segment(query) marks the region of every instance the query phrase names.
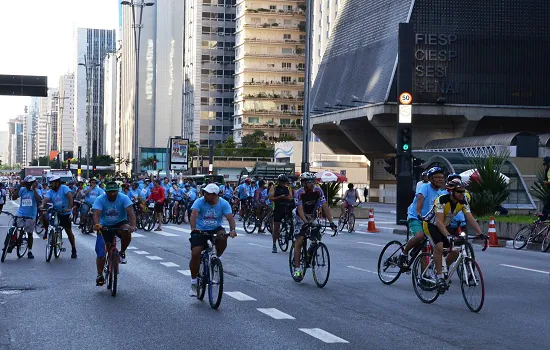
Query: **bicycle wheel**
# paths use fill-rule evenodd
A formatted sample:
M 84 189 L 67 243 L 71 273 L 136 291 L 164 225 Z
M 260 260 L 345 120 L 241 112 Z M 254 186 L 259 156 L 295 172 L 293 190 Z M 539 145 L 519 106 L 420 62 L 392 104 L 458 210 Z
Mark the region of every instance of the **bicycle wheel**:
M 54 243 L 54 236 L 53 229 L 51 226 L 48 230 L 46 248 L 46 262 L 50 262 L 51 258 L 52 258 Z
M 88 217 L 87 221 L 86 222 L 86 229 L 87 233 L 92 233 L 94 228 L 93 221 L 91 218 L 92 217 Z
M 283 218 L 283 220 L 280 224 L 280 230 L 278 238 L 278 244 L 281 251 L 286 252 L 288 248 L 289 243 L 287 229 L 288 231 L 288 226 L 284 220 Z
M 530 225 L 520 228 L 515 236 L 513 241 L 513 245 L 514 249 L 519 250 L 525 247 L 527 244 L 532 233 L 534 229 L 534 225 Z
M 176 224 L 180 225 L 184 222 L 185 214 L 185 206 L 182 204 L 181 203 L 178 207 L 176 219 Z
M 78 209 L 77 212 L 76 210 L 77 215 L 73 216 L 73 220 L 72 220 L 75 225 L 79 225 L 80 223 L 80 214 Z
M 20 259 L 22 257 L 26 254 L 28 247 L 28 243 L 27 232 L 20 228 L 19 233 L 19 238 L 17 241 L 17 255 Z
M 544 234 L 543 233 L 543 238 L 541 244 L 541 251 L 543 252 L 547 252 L 550 247 L 550 226 L 547 226 L 547 227 Z
M 302 251 L 300 255 L 300 265 L 302 269 L 302 276 L 298 278 L 294 276 L 294 270 L 295 272 L 294 263 L 294 257 L 295 241 L 293 241 L 291 247 L 289 254 L 289 263 L 290 271 L 291 275 L 295 282 L 301 282 L 305 276 L 306 270 L 306 263 L 304 253 L 304 249 L 302 249 Z
M 62 232 L 60 228 L 57 232 L 56 230 L 54 237 L 55 237 L 54 244 L 54 255 L 56 259 L 59 258 L 62 251 Z
M 14 227 L 10 227 L 6 236 L 3 249 L 2 250 L 2 255 L 0 259 L 2 263 L 5 261 L 5 257 L 6 257 L 9 245 L 12 239 L 12 235 L 15 230 L 15 228 Z
M 317 287 L 322 288 L 325 286 L 328 281 L 330 273 L 330 257 L 328 249 L 324 243 L 318 241 L 316 248 L 313 253 L 311 263 L 313 277 Z M 326 273 L 322 271 L 326 268 Z
M 243 219 L 243 227 L 246 233 L 251 234 L 255 232 L 256 228 L 256 216 L 253 214 L 245 214 L 244 218 Z
M 108 251 L 106 254 L 106 258 L 105 260 L 106 262 L 104 266 L 104 279 L 106 282 L 106 286 L 109 291 L 111 288 L 112 280 L 110 277 L 110 254 Z
M 41 235 L 43 233 L 44 229 L 43 223 L 39 216 L 38 218 L 37 216 L 35 226 L 35 232 L 39 235 Z
M 355 216 L 352 212 L 351 214 L 350 212 L 348 222 L 347 224 L 348 228 L 348 232 L 350 233 L 354 231 L 355 220 Z
M 221 260 L 217 259 L 212 259 L 210 267 L 210 281 L 208 290 L 210 306 L 214 309 L 218 308 L 221 302 L 223 294 L 223 266 Z
M 382 283 L 389 285 L 394 283 L 401 275 L 402 271 L 399 265 L 399 259 L 400 253 L 403 249 L 403 245 L 399 241 L 396 240 L 388 242 L 382 250 L 379 257 L 378 262 L 378 276 Z M 386 256 L 386 252 L 390 254 Z
M 480 311 L 484 303 L 484 295 L 485 293 L 483 275 L 477 262 L 470 258 L 466 257 L 463 263 L 463 267 L 466 272 L 460 275 L 462 295 L 466 304 L 471 311 L 476 313 Z
M 144 230 L 149 232 L 152 231 L 153 228 L 156 221 L 154 213 L 150 212 L 146 212 L 148 213 L 144 216 L 144 222 L 142 223 L 143 225 Z
M 342 232 L 343 231 L 345 226 L 346 226 L 347 221 L 347 217 L 346 213 L 344 213 L 340 215 L 338 222 L 338 226 L 337 230 Z
M 412 281 L 414 290 L 418 298 L 425 303 L 432 303 L 439 297 L 439 291 L 437 287 L 437 281 L 435 267 L 435 262 L 431 254 L 425 252 L 418 255 L 413 262 L 412 271 Z M 423 269 L 422 265 L 424 260 L 428 260 L 429 262 Z
M 109 277 L 111 280 L 111 294 L 114 298 L 115 297 L 117 292 L 118 266 L 119 258 L 118 252 L 117 252 L 113 254 L 110 254 L 110 266 Z
M 163 224 L 168 224 L 170 221 L 172 214 L 171 208 L 165 206 L 163 210 L 163 214 L 162 221 Z
M 199 269 L 199 273 L 197 277 L 197 297 L 199 300 L 203 300 L 205 294 L 208 276 L 204 272 L 207 271 L 207 262 L 202 259 Z

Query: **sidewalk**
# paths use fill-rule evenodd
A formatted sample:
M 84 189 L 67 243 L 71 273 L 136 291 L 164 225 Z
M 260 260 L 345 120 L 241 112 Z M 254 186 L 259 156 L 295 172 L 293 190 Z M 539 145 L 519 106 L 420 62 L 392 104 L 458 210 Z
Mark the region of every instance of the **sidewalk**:
M 375 212 L 385 213 L 396 214 L 396 204 L 391 204 L 375 202 L 363 202 L 365 203 L 361 203 L 359 207 L 362 208 L 370 208 L 374 209 Z

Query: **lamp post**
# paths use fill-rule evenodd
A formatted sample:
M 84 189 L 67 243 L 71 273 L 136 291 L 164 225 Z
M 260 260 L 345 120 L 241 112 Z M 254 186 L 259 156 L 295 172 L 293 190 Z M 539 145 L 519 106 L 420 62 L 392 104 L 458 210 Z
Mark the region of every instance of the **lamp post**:
M 309 150 L 311 134 L 310 113 L 310 100 L 311 78 L 312 44 L 313 40 L 312 39 L 314 2 L 313 0 L 308 0 L 306 7 L 306 36 L 305 65 L 304 103 L 303 139 L 302 160 L 301 169 L 301 173 L 309 171 Z
M 146 2 L 143 0 L 138 1 L 136 0 L 130 1 L 121 1 L 121 5 L 131 7 L 132 11 L 132 27 L 134 30 L 135 54 L 135 81 L 134 104 L 134 133 L 133 137 L 134 149 L 134 173 L 137 178 L 140 164 L 139 159 L 139 151 L 138 138 L 139 124 L 138 120 L 139 102 L 138 95 L 139 97 L 139 65 L 141 33 L 143 12 L 144 7 L 149 7 L 155 4 L 152 2 Z M 139 21 L 136 25 L 136 13 L 135 9 L 136 7 L 140 8 Z
M 91 91 L 90 80 L 92 68 L 100 66 L 100 64 L 93 63 L 88 61 L 86 55 L 84 55 L 84 63 L 78 63 L 79 66 L 84 66 L 86 70 L 86 76 L 87 96 L 86 101 L 87 99 L 86 123 L 86 147 L 87 169 L 87 178 L 91 177 L 90 176 L 89 166 L 90 164 L 90 138 L 91 134 L 90 129 L 90 108 L 92 104 Z

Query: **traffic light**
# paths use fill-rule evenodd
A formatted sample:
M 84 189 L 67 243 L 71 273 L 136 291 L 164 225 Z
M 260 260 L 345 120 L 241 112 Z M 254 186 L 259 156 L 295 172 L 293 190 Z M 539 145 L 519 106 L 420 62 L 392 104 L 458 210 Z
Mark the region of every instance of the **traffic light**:
M 410 153 L 411 151 L 411 128 L 409 127 L 402 126 L 400 132 L 400 136 L 399 134 L 400 139 L 401 149 L 402 153 Z
M 390 157 L 392 158 L 385 159 L 385 163 L 388 165 L 383 168 L 388 172 L 388 173 L 395 176 L 396 174 L 396 169 L 395 165 L 396 157 Z
M 157 170 L 157 159 L 156 155 L 153 155 L 153 170 Z

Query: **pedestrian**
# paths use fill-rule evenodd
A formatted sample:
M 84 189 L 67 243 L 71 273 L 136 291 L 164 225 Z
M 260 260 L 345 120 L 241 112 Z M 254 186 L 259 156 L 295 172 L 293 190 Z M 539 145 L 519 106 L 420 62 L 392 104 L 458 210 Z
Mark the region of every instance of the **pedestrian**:
M 368 200 L 368 187 L 365 187 L 364 190 L 364 201 L 367 202 Z

